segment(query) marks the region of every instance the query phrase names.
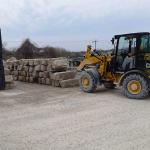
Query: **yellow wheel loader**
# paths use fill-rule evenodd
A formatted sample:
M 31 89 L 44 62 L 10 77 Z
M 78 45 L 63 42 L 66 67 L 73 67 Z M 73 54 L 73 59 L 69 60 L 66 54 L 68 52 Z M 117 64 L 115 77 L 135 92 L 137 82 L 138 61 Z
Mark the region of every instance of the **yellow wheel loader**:
M 111 54 L 101 54 L 96 50 L 92 50 L 91 46 L 88 46 L 87 49 L 84 60 L 81 62 L 78 68 L 78 71 L 80 71 L 80 88 L 85 92 L 91 93 L 94 92 L 99 85 L 104 85 L 105 88 L 111 89 L 116 87 L 117 86 L 121 86 L 123 94 L 129 98 L 136 99 L 142 99 L 148 96 L 150 89 L 150 33 L 146 32 L 141 32 L 143 33 L 136 33 L 117 35 L 114 36 L 111 41 L 114 46 L 114 49 Z

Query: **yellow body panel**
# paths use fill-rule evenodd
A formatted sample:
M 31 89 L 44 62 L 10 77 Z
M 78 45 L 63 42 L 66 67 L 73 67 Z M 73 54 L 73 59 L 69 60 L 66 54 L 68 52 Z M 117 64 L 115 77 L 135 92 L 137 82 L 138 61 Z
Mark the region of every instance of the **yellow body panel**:
M 108 63 L 110 63 L 112 59 L 112 56 L 110 55 L 100 55 L 102 56 L 97 55 L 96 57 L 91 54 L 92 49 L 88 47 L 87 50 L 86 54 L 85 55 L 85 59 L 82 61 L 77 69 L 79 71 L 83 71 L 81 70 L 87 67 L 89 67 L 87 68 L 97 65 L 95 64 L 99 64 L 101 66 L 98 69 L 98 71 L 105 80 L 110 81 L 118 81 L 118 80 L 115 76 L 115 75 L 110 72 L 107 71 L 107 67 Z

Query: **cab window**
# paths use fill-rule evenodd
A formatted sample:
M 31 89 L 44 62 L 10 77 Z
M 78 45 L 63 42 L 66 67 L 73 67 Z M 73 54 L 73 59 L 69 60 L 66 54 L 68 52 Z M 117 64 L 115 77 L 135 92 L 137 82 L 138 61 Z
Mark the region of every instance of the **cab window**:
M 150 36 L 146 35 L 144 36 L 142 36 L 140 42 L 140 47 L 139 50 L 140 48 L 140 53 L 150 53 L 150 39 L 149 41 Z
M 119 38 L 118 45 L 118 50 L 116 56 L 116 69 L 117 71 L 121 71 L 123 70 L 122 66 L 125 59 L 128 55 L 128 54 L 132 54 L 133 56 L 135 55 L 136 45 L 136 38 L 133 37 L 123 36 Z
M 118 50 L 117 56 L 118 55 L 119 55 L 123 53 L 128 53 L 129 47 L 129 41 L 125 39 L 127 38 L 125 37 L 120 37 L 119 41 Z
M 118 51 L 117 55 L 123 55 L 121 56 L 126 57 L 128 53 L 132 53 L 134 55 L 135 54 L 136 46 L 136 38 L 121 37 L 119 40 Z

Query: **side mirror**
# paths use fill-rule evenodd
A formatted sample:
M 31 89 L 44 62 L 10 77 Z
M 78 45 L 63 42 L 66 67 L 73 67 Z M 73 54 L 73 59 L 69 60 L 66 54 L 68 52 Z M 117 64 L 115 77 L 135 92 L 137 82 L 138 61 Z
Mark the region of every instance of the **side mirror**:
M 111 41 L 112 43 L 114 46 L 115 39 L 113 37 Z

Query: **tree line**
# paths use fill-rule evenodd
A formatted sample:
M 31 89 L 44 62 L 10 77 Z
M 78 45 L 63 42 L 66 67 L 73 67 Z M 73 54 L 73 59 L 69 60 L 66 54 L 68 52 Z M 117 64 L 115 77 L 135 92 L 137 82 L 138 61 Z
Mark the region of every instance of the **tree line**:
M 16 49 L 11 51 L 5 48 L 5 46 L 3 46 L 3 57 L 5 60 L 11 57 L 14 57 L 18 59 L 27 59 L 44 58 L 51 58 L 64 57 L 68 57 L 72 58 L 77 57 L 81 57 L 83 56 L 83 52 L 75 52 L 67 51 L 66 49 L 62 48 L 53 47 L 49 46 L 43 47 L 39 47 L 34 44 L 29 40 L 31 39 L 25 39 L 27 40 L 23 41 L 21 45 Z

